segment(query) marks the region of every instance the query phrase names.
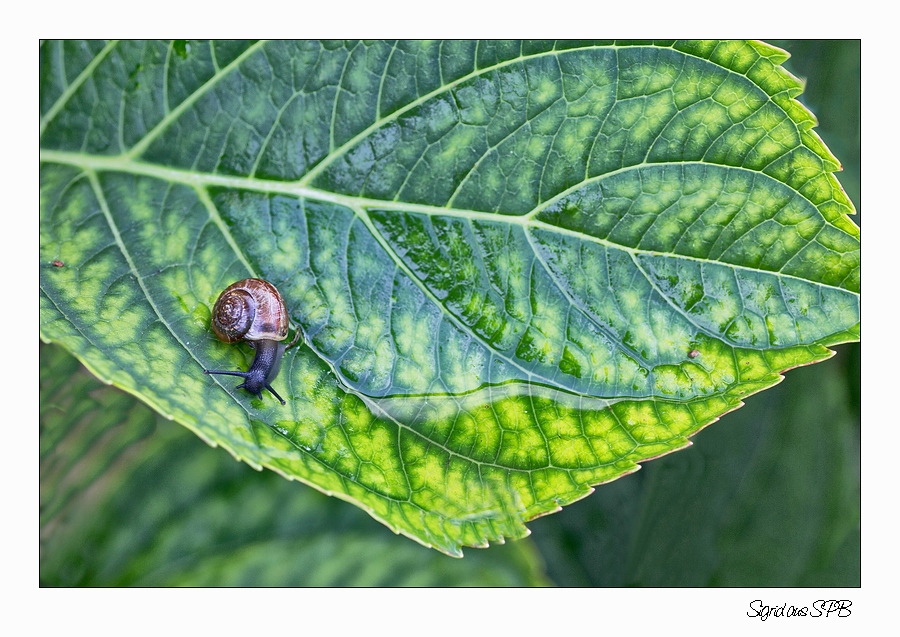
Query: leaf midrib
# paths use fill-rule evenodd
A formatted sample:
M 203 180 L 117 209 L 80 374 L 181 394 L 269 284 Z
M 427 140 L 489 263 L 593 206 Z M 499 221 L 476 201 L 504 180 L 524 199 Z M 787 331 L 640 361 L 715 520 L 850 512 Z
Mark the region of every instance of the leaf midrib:
M 800 281 L 860 297 L 858 292 L 837 286 L 777 271 L 761 269 L 709 258 L 696 257 L 673 252 L 649 250 L 627 246 L 594 236 L 547 223 L 536 218 L 541 211 L 589 183 L 602 180 L 619 173 L 642 168 L 668 165 L 663 162 L 640 164 L 626 167 L 597 176 L 576 185 L 537 206 L 525 215 L 513 215 L 437 206 L 366 198 L 339 194 L 301 185 L 297 182 L 283 182 L 253 178 L 217 175 L 161 166 L 129 159 L 123 155 L 110 157 L 51 150 L 40 150 L 40 161 L 70 165 L 92 171 L 110 171 L 152 177 L 197 188 L 220 187 L 292 196 L 338 204 L 355 212 L 359 209 L 392 211 L 516 225 L 524 229 L 535 228 L 591 242 L 610 248 L 621 250 L 635 256 L 667 257 L 705 264 L 716 263 L 739 270 L 776 276 L 780 279 Z M 744 171 L 782 183 L 762 173 L 742 167 L 721 166 L 728 169 Z M 711 166 L 704 162 L 679 162 L 671 162 L 679 166 L 692 165 Z M 814 204 L 798 192 L 801 197 L 817 210 Z

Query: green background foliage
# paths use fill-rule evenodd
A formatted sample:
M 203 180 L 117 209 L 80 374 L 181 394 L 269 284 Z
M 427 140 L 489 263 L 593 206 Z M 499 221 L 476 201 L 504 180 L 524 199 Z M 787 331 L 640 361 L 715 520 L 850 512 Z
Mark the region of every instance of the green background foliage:
M 419 547 L 393 548 L 404 541 L 381 532 L 369 533 L 374 524 L 363 515 L 345 523 L 342 511 L 339 504 L 266 472 L 257 474 L 216 451 L 205 449 L 172 425 L 153 416 L 137 403 L 101 410 L 108 418 L 98 418 L 96 406 L 117 403 L 115 390 L 81 385 L 56 387 L 50 379 L 42 376 L 42 396 L 54 396 L 42 409 L 42 579 L 53 584 L 154 583 L 276 583 L 280 577 L 283 583 L 486 583 L 527 585 L 544 581 L 533 544 L 521 542 L 487 551 L 492 556 L 467 559 L 468 567 L 449 567 L 444 556 L 415 557 Z M 754 402 L 695 438 L 695 449 L 651 462 L 647 470 L 602 487 L 594 495 L 558 514 L 530 524 L 552 580 L 561 584 L 727 584 L 851 583 L 858 579 L 858 555 L 853 559 L 854 546 L 858 546 L 858 464 L 858 442 L 858 416 L 854 416 L 854 399 L 858 410 L 858 391 L 853 389 L 853 375 L 858 368 L 858 347 L 843 346 L 851 353 L 817 367 L 788 373 L 788 381 L 770 391 L 771 401 L 765 402 L 766 409 L 750 409 Z M 465 267 L 438 267 L 429 273 L 428 241 L 437 226 L 431 221 L 421 222 L 421 211 L 408 210 L 402 224 L 373 205 L 366 208 L 371 228 L 394 245 L 411 245 L 403 260 L 409 273 L 424 274 L 433 295 L 455 311 L 451 313 L 502 354 L 505 334 L 494 331 L 484 312 L 469 315 L 473 300 L 454 297 L 458 282 L 442 280 L 440 274 L 449 270 L 467 276 Z M 827 125 L 828 100 L 839 80 L 846 96 L 846 85 L 857 86 L 856 108 L 858 113 L 858 43 L 849 53 L 832 53 L 847 43 L 831 43 L 809 59 L 829 61 L 832 67 L 803 69 L 787 64 L 797 74 L 811 78 L 803 99 L 823 122 L 818 130 L 834 151 L 845 145 L 847 156 L 838 152 L 851 179 L 842 179 L 852 199 L 858 203 L 858 172 L 848 160 L 858 156 L 858 114 L 854 134 L 853 115 L 835 119 L 845 127 L 833 143 Z M 331 325 L 313 337 L 313 346 L 333 366 L 321 370 L 337 374 L 350 387 L 359 385 L 371 395 L 386 395 L 384 411 L 402 422 L 408 408 L 402 394 L 415 394 L 419 377 L 403 372 L 402 365 L 383 366 L 383 354 L 372 340 L 367 357 L 334 357 L 340 338 L 346 338 L 347 326 Z M 220 222 L 229 228 L 239 245 L 248 247 L 249 260 L 254 266 L 269 254 L 272 269 L 291 268 L 290 262 L 280 264 L 278 255 L 296 253 L 296 246 L 255 245 L 256 231 L 248 219 L 241 219 L 242 210 L 264 210 L 292 204 L 275 194 L 266 195 L 224 187 L 209 189 L 209 204 L 224 213 Z M 462 202 L 475 209 L 461 183 L 454 194 L 440 194 L 441 185 L 415 182 L 415 168 L 411 169 L 405 186 L 390 185 L 389 174 L 364 185 L 354 181 L 352 164 L 338 171 L 320 171 L 321 186 L 338 194 L 352 192 L 355 197 L 384 197 L 404 192 L 408 201 Z M 141 176 L 121 186 L 97 164 L 90 190 L 80 192 L 74 187 L 65 193 L 78 205 L 79 197 L 90 197 L 90 191 L 107 193 L 110 209 L 127 200 L 130 190 L 144 191 L 154 201 L 167 198 L 190 205 L 184 191 L 174 187 L 154 194 L 154 183 Z M 553 383 L 562 378 L 546 372 L 547 342 L 541 343 L 527 333 L 519 333 L 518 347 L 513 349 L 519 360 L 534 362 L 527 371 Z M 556 365 L 567 373 L 563 381 L 582 391 L 598 391 L 591 383 L 598 375 L 577 373 L 587 362 L 562 349 Z M 560 488 L 547 473 L 547 495 L 539 496 L 540 487 L 531 487 L 537 499 L 561 504 L 586 492 L 582 486 Z M 556 200 L 557 207 L 546 206 L 539 222 L 565 226 L 559 210 L 566 210 L 577 220 L 579 201 Z M 324 291 L 324 298 L 300 299 L 306 327 L 313 321 L 318 307 L 340 306 L 341 299 Z M 648 443 L 642 455 L 620 457 L 628 462 L 619 465 L 611 478 L 634 466 L 634 461 L 683 444 L 683 437 L 677 436 L 661 446 Z M 341 226 L 339 206 L 306 206 L 306 220 L 323 214 L 328 223 L 320 225 L 318 231 Z M 543 198 L 540 193 L 530 194 L 513 186 L 495 202 L 482 202 L 477 205 L 515 210 L 517 197 Z M 103 430 L 123 423 L 133 437 L 141 430 L 147 438 L 113 440 L 110 445 L 94 445 L 92 441 L 103 438 Z M 320 452 L 323 440 L 313 431 L 305 441 L 303 429 L 290 422 L 292 443 Z M 243 166 L 238 147 L 231 158 L 238 174 L 273 176 L 278 166 Z M 208 315 L 189 297 L 175 300 L 194 322 L 200 325 L 208 324 Z M 405 346 L 400 338 L 398 347 L 408 352 L 412 370 L 428 368 L 427 361 L 416 357 L 415 345 L 420 337 L 413 328 L 406 331 L 414 337 Z M 498 539 L 498 528 L 473 528 L 461 538 L 464 543 L 481 544 L 485 538 Z M 447 538 L 445 529 L 431 528 L 426 536 L 430 542 L 452 553 L 457 538 Z M 107 311 L 110 317 L 128 316 L 129 292 L 123 288 Z M 87 402 L 82 411 L 62 409 L 66 416 L 51 424 L 57 405 L 65 403 L 67 394 Z M 380 555 L 393 556 L 396 562 L 410 565 L 409 571 L 388 575 L 390 559 L 372 561 L 363 557 L 373 550 Z M 72 174 L 44 174 L 48 192 L 68 188 Z M 233 496 L 239 510 L 248 510 L 247 524 L 226 528 L 233 511 L 227 504 Z M 165 476 L 184 476 L 171 482 L 175 487 L 152 499 L 145 491 L 148 484 L 166 484 Z M 167 389 L 191 395 L 209 396 L 210 387 L 201 382 Z M 301 361 L 289 371 L 291 378 L 306 381 L 319 372 Z M 666 385 L 659 382 L 643 386 L 631 379 L 631 390 L 638 395 L 653 395 Z M 436 455 L 431 479 L 445 480 L 454 471 Z M 167 148 L 180 143 L 190 147 L 190 130 L 179 131 L 176 125 L 167 135 L 182 136 L 159 146 Z M 162 365 L 161 369 L 146 371 L 156 382 L 163 371 L 183 364 L 176 360 L 150 360 L 151 365 Z M 345 405 L 344 414 L 351 414 L 344 425 L 352 434 L 354 425 L 365 424 L 364 410 L 355 413 Z M 487 378 L 493 381 L 515 379 L 517 373 L 510 364 L 498 377 L 492 367 L 486 367 Z M 363 426 L 358 440 L 376 440 L 385 433 L 384 427 Z M 501 523 L 499 535 L 521 535 L 521 523 L 514 520 Z M 727 335 L 736 344 L 759 337 L 751 325 L 748 331 Z M 667 275 L 666 266 L 647 258 L 642 265 L 659 277 Z M 831 389 L 827 409 L 820 399 L 804 399 L 805 394 L 811 396 L 824 385 Z M 163 266 L 172 255 L 140 254 L 147 267 L 157 262 Z M 465 391 L 468 387 L 446 385 L 455 376 L 437 376 L 441 391 Z M 45 349 L 48 370 L 64 364 L 60 354 Z M 491 227 L 487 219 L 471 215 L 469 221 L 485 231 L 489 245 Z M 426 435 L 439 438 L 439 404 L 434 421 L 420 420 L 432 430 Z M 812 92 L 817 73 L 832 83 L 829 90 Z M 553 272 L 552 260 L 560 255 L 530 246 L 534 254 L 545 254 L 547 270 Z M 56 131 L 49 129 L 48 137 L 65 147 L 65 125 Z M 321 267 L 315 274 L 326 281 L 330 255 L 319 255 Z M 349 468 L 340 466 L 344 458 L 319 458 L 347 476 Z M 590 484 L 606 478 L 593 471 L 575 481 Z M 112 136 L 92 138 L 91 144 L 116 144 Z M 359 578 L 353 560 L 372 564 Z M 344 477 L 335 489 L 356 495 Z M 821 352 L 810 352 L 806 359 L 796 359 L 793 364 L 822 358 Z M 262 424 L 252 429 L 254 436 L 266 435 L 270 428 Z M 228 409 L 234 402 L 218 406 L 212 397 L 206 409 Z M 284 555 L 295 555 L 300 568 L 286 565 Z M 145 157 L 154 159 L 154 143 L 141 149 Z M 266 546 L 251 546 L 265 528 Z M 287 460 L 274 465 L 289 474 L 294 472 Z M 217 362 L 219 367 L 228 366 L 227 360 L 241 360 L 235 353 Z M 394 240 L 398 234 L 418 230 L 421 235 Z M 184 416 L 170 407 L 179 403 L 169 401 L 162 412 Z M 247 440 L 228 440 L 229 447 L 241 449 Z M 771 542 L 777 542 L 781 556 L 772 560 Z M 465 257 L 466 240 L 461 240 L 456 258 Z M 274 439 L 265 441 L 275 449 L 290 451 Z M 455 237 L 453 223 L 448 224 L 442 236 Z M 791 364 L 789 357 L 773 364 L 776 370 Z M 209 297 L 214 298 L 215 285 L 208 281 L 198 285 L 209 287 Z M 218 255 L 211 247 L 203 259 L 215 261 Z M 731 406 L 750 388 L 741 388 L 733 396 Z M 640 334 L 625 342 L 640 349 Z M 491 171 L 486 165 L 480 176 L 489 183 Z M 82 555 L 78 568 L 71 570 L 75 553 Z M 330 551 L 335 555 L 333 564 L 320 556 Z M 452 332 L 453 321 L 444 320 L 444 332 Z M 120 148 L 126 148 L 134 140 L 119 139 Z M 569 179 L 564 175 L 550 176 L 548 182 Z M 322 396 L 322 381 L 310 383 Z M 513 465 L 534 460 L 509 458 Z M 379 515 L 392 520 L 390 511 L 379 510 Z M 404 155 L 402 142 L 393 161 Z M 497 191 L 482 184 L 475 191 Z M 157 280 L 164 281 L 166 276 L 180 276 L 177 269 Z M 798 379 L 789 391 L 787 383 L 795 375 Z M 309 148 L 315 149 L 321 141 L 309 140 Z M 363 448 L 357 439 L 352 441 L 358 453 Z M 187 461 L 196 454 L 209 460 Z M 362 268 L 359 272 L 379 271 L 376 263 L 369 270 Z M 508 449 L 523 448 L 517 439 Z M 358 468 L 349 470 L 350 475 L 362 476 Z M 371 476 L 365 479 L 370 486 L 378 481 Z M 132 463 L 122 468 L 123 458 L 130 458 Z M 490 305 L 490 298 L 481 298 L 478 303 Z M 296 504 L 275 507 L 274 501 Z M 156 510 L 144 511 L 148 500 Z M 509 403 L 514 408 L 517 397 L 513 393 Z M 532 515 L 547 505 L 535 505 Z M 707 357 L 715 357 L 714 350 L 705 350 Z M 415 315 L 416 307 L 409 306 L 410 317 Z M 535 230 L 533 237 L 541 241 L 541 233 Z M 263 461 L 273 467 L 271 455 Z M 698 518 L 702 520 L 702 532 L 698 533 Z M 127 342 L 129 334 L 116 334 Z M 771 383 L 767 379 L 752 389 Z M 253 400 L 253 409 L 264 407 Z M 402 296 L 397 305 L 404 312 Z M 218 165 L 218 173 L 230 169 Z M 664 186 L 667 176 L 658 174 Z M 364 279 L 359 286 L 373 285 Z M 847 100 L 838 104 L 847 110 Z M 849 391 L 845 371 L 850 374 Z M 552 298 L 545 307 L 553 309 Z M 828 421 L 823 425 L 823 408 Z M 332 530 L 340 529 L 337 540 Z M 810 99 L 823 101 L 820 107 Z M 684 385 L 673 391 L 685 392 Z M 434 189 L 424 195 L 422 188 Z M 469 551 L 468 556 L 485 553 Z M 621 362 L 612 367 L 621 371 Z M 315 245 L 331 245 L 328 240 Z M 783 541 L 784 533 L 793 541 Z M 379 365 L 388 372 L 378 373 Z M 64 535 L 73 541 L 60 541 Z M 277 143 L 277 131 L 271 136 Z

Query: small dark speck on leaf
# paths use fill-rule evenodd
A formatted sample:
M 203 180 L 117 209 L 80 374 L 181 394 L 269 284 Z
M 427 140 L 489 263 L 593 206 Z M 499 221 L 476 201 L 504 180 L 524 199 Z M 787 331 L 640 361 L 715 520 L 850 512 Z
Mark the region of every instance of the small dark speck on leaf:
M 693 359 L 700 355 L 700 354 L 699 350 L 693 349 L 688 354 L 689 357 Z
M 64 262 L 63 262 L 59 260 L 53 260 L 52 263 L 53 266 L 58 267 L 62 267 L 65 265 Z

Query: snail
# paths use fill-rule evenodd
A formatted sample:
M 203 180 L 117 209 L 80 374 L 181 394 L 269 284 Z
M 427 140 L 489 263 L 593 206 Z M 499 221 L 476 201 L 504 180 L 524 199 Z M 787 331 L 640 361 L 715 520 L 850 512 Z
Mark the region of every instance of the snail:
M 290 322 L 283 297 L 271 283 L 257 278 L 248 278 L 230 285 L 220 294 L 213 308 L 211 323 L 216 336 L 225 343 L 245 342 L 255 349 L 255 357 L 247 372 L 214 370 L 204 370 L 205 375 L 214 374 L 238 376 L 246 380 L 235 389 L 244 389 L 262 399 L 262 389 L 268 390 L 283 405 L 287 404 L 270 385 L 279 372 L 281 360 L 285 350 L 296 343 L 300 330 L 296 334 L 294 339 L 288 346 L 284 342 L 288 335 Z

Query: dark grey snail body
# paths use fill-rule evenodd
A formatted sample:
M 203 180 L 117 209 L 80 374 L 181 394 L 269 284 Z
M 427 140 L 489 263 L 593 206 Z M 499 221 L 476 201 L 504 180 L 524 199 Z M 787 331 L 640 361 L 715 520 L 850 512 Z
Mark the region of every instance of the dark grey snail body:
M 247 372 L 214 370 L 204 370 L 205 374 L 231 375 L 244 378 L 244 382 L 236 387 L 242 388 L 261 399 L 263 389 L 267 390 L 283 404 L 287 404 L 270 385 L 279 372 L 282 356 L 287 346 L 284 342 L 288 335 L 289 319 L 285 303 L 279 292 L 272 284 L 260 279 L 251 278 L 234 283 L 223 291 L 214 305 L 211 322 L 214 331 L 219 339 L 228 343 L 245 342 L 255 349 L 255 357 Z

